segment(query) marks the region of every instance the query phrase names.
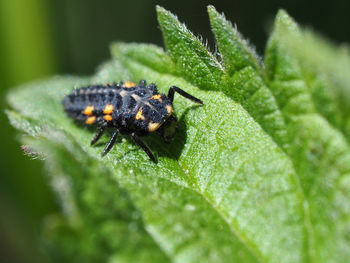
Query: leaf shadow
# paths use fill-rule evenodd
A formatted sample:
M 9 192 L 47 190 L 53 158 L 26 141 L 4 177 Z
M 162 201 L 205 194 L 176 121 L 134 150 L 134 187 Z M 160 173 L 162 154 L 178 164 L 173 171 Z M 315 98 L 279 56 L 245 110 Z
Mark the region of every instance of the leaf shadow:
M 181 155 L 183 148 L 187 141 L 187 136 L 186 129 L 187 131 L 187 126 L 185 118 L 189 111 L 197 108 L 202 106 L 200 105 L 194 105 L 185 109 L 185 110 L 181 116 L 177 121 L 177 125 L 174 137 L 169 143 L 164 142 L 160 137 L 155 134 L 151 135 L 150 137 L 145 140 L 147 144 L 152 150 L 155 155 L 156 153 L 158 157 L 167 157 L 173 159 L 177 161 Z
M 165 142 L 158 134 L 154 133 L 147 136 L 141 138 L 147 145 L 151 150 L 155 156 L 160 157 L 167 157 L 176 160 L 178 160 L 186 143 L 187 139 L 187 126 L 185 118 L 189 111 L 197 108 L 202 106 L 200 105 L 194 105 L 185 109 L 185 110 L 181 116 L 177 121 L 177 125 L 174 137 L 170 142 Z M 101 139 L 91 147 L 101 148 L 101 152 L 108 142 L 113 132 L 113 128 L 108 128 L 105 133 Z M 138 150 L 139 146 L 134 143 L 130 136 L 126 135 L 122 135 L 117 137 L 114 147 L 118 147 L 118 144 L 122 143 L 123 138 L 133 145 L 133 148 L 125 152 L 124 155 L 125 155 Z M 79 125 L 91 131 L 91 140 L 97 128 L 94 126 L 87 126 Z M 124 157 L 119 157 L 117 159 L 121 159 Z

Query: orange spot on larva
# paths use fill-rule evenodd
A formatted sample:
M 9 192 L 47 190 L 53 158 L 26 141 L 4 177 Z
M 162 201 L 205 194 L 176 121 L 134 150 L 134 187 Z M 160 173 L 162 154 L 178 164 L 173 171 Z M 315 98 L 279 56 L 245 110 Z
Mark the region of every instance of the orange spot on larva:
M 107 121 L 111 121 L 112 120 L 112 116 L 110 115 L 104 115 L 104 117 L 103 118 Z
M 90 116 L 92 117 L 88 117 L 85 122 L 86 124 L 90 125 L 94 123 L 96 119 L 96 117 L 94 116 Z
M 109 104 L 107 104 L 104 109 L 104 114 L 111 114 L 112 113 L 114 108 L 113 105 Z
M 136 115 L 136 119 L 139 120 L 140 119 L 144 120 L 145 118 L 143 115 L 142 108 L 140 108 Z
M 168 105 L 166 105 L 166 109 L 168 113 L 168 116 L 170 116 L 173 110 L 172 106 Z
M 160 123 L 158 123 L 150 122 L 148 126 L 149 133 L 150 132 L 152 132 L 156 130 L 160 127 Z
M 132 82 L 128 81 L 126 81 L 123 85 L 123 87 L 129 88 L 137 86 L 136 85 L 136 84 Z
M 94 109 L 94 106 L 87 106 L 84 111 L 83 113 L 86 115 L 87 115 L 91 116 Z
M 155 94 L 157 95 L 152 96 L 152 99 L 158 100 L 162 97 L 161 96 L 160 94 Z

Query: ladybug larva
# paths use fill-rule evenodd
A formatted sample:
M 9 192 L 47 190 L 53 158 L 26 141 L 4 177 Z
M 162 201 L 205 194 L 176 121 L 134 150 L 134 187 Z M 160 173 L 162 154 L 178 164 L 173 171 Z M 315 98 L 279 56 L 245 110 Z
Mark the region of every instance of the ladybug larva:
M 102 156 L 106 155 L 112 148 L 119 134 L 126 135 L 130 135 L 137 145 L 143 149 L 152 161 L 157 162 L 149 147 L 138 137 L 147 135 L 153 132 L 158 132 L 164 140 L 168 140 L 168 133 L 176 119 L 173 115 L 173 105 L 174 93 L 176 92 L 188 99 L 200 104 L 204 104 L 201 100 L 189 94 L 183 90 L 175 86 L 170 87 L 167 96 L 163 94 L 159 94 L 155 84 L 146 85 L 146 81 L 141 80 L 138 85 L 128 81 L 124 83 L 123 82 L 104 85 L 94 85 L 77 89 L 72 93 L 66 96 L 63 101 L 64 108 L 69 117 L 87 125 L 97 125 L 97 132 L 91 141 L 91 145 L 96 143 L 108 127 L 113 128 L 114 130 L 110 139 L 103 151 Z

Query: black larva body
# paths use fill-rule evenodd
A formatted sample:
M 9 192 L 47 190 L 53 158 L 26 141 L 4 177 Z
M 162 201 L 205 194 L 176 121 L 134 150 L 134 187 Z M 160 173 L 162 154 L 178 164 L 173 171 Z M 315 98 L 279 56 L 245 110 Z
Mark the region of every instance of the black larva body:
M 142 147 L 152 160 L 156 161 L 148 147 L 137 137 L 145 135 L 151 132 L 157 131 L 164 135 L 164 127 L 169 125 L 167 123 L 174 119 L 172 115 L 173 108 L 172 104 L 175 91 L 187 98 L 202 104 L 202 101 L 192 96 L 180 89 L 174 86 L 170 88 L 168 96 L 158 93 L 156 85 L 151 84 L 147 87 L 145 81 L 141 81 L 138 85 L 128 81 L 127 82 L 118 84 L 115 83 L 106 85 L 94 85 L 77 89 L 72 93 L 66 96 L 63 101 L 64 107 L 69 117 L 87 125 L 95 125 L 99 126 L 98 131 L 90 144 L 94 144 L 101 137 L 106 127 L 114 127 L 115 131 L 102 154 L 105 155 L 112 147 L 118 134 L 127 134 L 131 135 L 135 142 Z
M 172 104 L 166 96 L 158 93 L 156 86 L 151 84 L 150 86 L 140 85 L 136 86 L 132 83 L 127 82 L 127 85 L 123 84 L 97 85 L 81 88 L 77 90 L 72 94 L 67 95 L 64 100 L 65 109 L 69 116 L 78 121 L 89 125 L 107 122 L 109 126 L 119 128 L 121 133 L 135 132 L 138 135 L 144 135 L 155 130 L 169 117 L 172 111 Z

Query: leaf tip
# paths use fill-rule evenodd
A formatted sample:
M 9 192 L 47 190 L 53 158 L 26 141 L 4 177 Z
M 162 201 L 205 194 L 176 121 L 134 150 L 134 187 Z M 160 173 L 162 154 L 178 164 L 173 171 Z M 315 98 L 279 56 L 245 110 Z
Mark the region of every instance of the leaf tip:
M 177 16 L 172 13 L 164 8 L 158 5 L 156 6 L 157 16 L 157 17 L 159 24 L 162 29 L 163 33 L 165 29 L 164 27 L 170 26 L 171 27 L 176 26 L 174 25 L 179 25 L 179 20 L 178 22 Z
M 165 17 L 174 16 L 172 13 L 161 6 L 160 5 L 156 5 L 156 10 L 158 18 L 158 19 L 162 16 L 167 16 Z
M 223 14 L 221 14 L 217 11 L 213 5 L 208 5 L 207 7 L 207 11 L 209 15 L 210 20 L 212 24 L 215 23 L 216 20 L 219 21 L 223 19 L 224 19 L 224 18 Z
M 279 9 L 276 16 L 277 19 L 285 19 L 290 17 L 286 10 L 282 9 Z
M 123 49 L 125 49 L 129 43 L 130 46 L 132 44 L 130 43 L 121 42 L 117 41 L 119 42 L 112 42 L 109 46 L 110 51 L 113 53 L 122 53 Z
M 158 5 L 156 5 L 156 9 L 157 13 L 166 11 L 162 6 Z
M 208 5 L 207 8 L 207 10 L 209 14 L 213 14 L 217 13 L 217 12 L 214 6 L 212 5 Z
M 275 27 L 285 29 L 283 30 L 288 30 L 297 31 L 298 29 L 298 27 L 296 23 L 293 19 L 284 9 L 280 9 L 277 13 L 275 21 Z

